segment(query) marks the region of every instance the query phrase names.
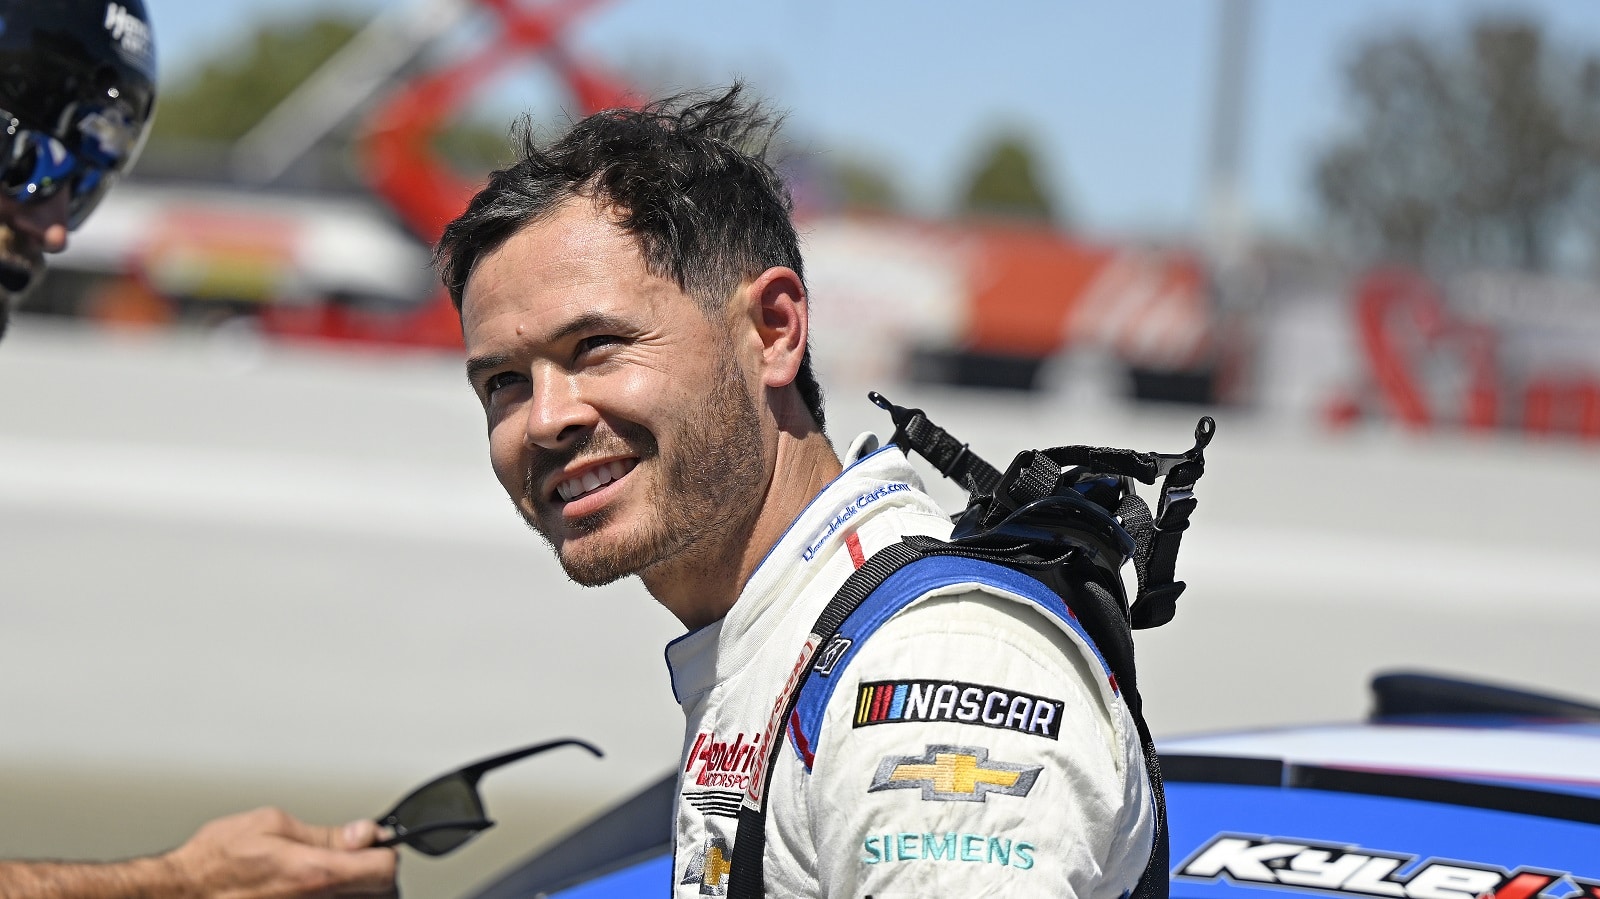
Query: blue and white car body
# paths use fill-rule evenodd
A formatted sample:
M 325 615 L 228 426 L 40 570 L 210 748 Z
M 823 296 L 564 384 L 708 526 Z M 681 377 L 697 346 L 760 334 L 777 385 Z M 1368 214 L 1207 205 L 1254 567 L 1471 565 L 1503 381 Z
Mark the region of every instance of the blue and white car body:
M 1465 716 L 1452 720 L 1302 728 L 1177 740 L 1164 747 L 1172 847 L 1172 896 L 1193 899 L 1237 899 L 1267 890 L 1400 899 L 1525 899 L 1581 896 L 1600 899 L 1600 724 Z

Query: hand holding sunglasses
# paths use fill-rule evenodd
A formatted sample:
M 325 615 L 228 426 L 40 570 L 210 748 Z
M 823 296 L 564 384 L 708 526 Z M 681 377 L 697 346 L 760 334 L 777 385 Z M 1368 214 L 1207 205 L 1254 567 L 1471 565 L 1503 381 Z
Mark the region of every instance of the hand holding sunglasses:
M 534 745 L 478 761 L 436 778 L 413 790 L 376 821 L 379 825 L 390 829 L 394 835 L 377 843 L 378 847 L 389 847 L 403 843 L 427 855 L 440 856 L 459 848 L 480 832 L 494 825 L 487 815 L 478 787 L 479 781 L 488 771 L 545 751 L 569 745 L 580 747 L 600 758 L 604 754 L 593 745 L 579 739 L 562 739 Z

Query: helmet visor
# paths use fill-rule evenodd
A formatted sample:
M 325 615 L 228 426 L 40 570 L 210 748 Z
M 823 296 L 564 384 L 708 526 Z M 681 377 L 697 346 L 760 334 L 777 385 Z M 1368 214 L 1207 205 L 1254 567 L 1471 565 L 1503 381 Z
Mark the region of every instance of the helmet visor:
M 75 230 L 93 210 L 118 177 L 133 162 L 141 148 L 145 129 L 116 107 L 79 109 L 60 139 L 44 132 L 23 127 L 18 120 L 0 111 L 0 121 L 7 124 L 0 136 L 0 189 L 14 201 L 29 202 L 46 199 L 63 190 L 68 191 L 68 227 Z

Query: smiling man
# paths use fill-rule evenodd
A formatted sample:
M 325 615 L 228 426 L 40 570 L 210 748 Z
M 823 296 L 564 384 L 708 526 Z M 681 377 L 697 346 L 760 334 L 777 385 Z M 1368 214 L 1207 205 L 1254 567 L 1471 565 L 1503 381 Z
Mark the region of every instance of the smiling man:
M 688 718 L 676 821 L 673 885 L 677 897 L 724 895 L 734 857 L 740 799 L 771 773 L 764 868 L 766 892 L 787 896 L 1122 896 L 1134 887 L 1151 852 L 1153 812 L 1135 727 L 1094 648 L 1073 628 L 997 585 L 962 581 L 922 589 L 904 609 L 817 656 L 829 692 L 784 722 L 771 713 L 801 664 L 810 664 L 809 628 L 847 577 L 875 552 L 911 533 L 947 537 L 952 523 L 922 489 L 902 450 L 863 434 L 840 463 L 824 433 L 823 404 L 808 352 L 809 302 L 787 190 L 765 157 L 771 123 L 736 87 L 722 96 L 681 98 L 585 118 L 547 148 L 526 137 L 518 163 L 496 173 L 441 239 L 437 255 L 443 279 L 461 310 L 470 381 L 487 415 L 491 466 L 521 515 L 548 542 L 572 580 L 594 586 L 634 574 L 690 631 L 667 648 L 673 688 Z M 769 747 L 784 742 L 777 768 L 764 772 Z
M 482 260 L 473 273 L 466 318 L 473 355 L 468 370 L 489 415 L 493 468 L 525 519 L 548 539 L 571 579 L 592 586 L 638 573 L 656 597 L 692 629 L 720 619 L 759 559 L 803 505 L 839 472 L 839 464 L 814 418 L 795 392 L 780 389 L 792 383 L 804 356 L 804 290 L 794 269 L 778 266 L 762 273 L 753 308 L 704 308 L 669 279 L 651 274 L 638 242 L 616 223 L 619 212 L 581 195 L 555 205 L 541 226 L 522 230 Z M 774 407 L 763 417 L 753 396 L 769 388 Z

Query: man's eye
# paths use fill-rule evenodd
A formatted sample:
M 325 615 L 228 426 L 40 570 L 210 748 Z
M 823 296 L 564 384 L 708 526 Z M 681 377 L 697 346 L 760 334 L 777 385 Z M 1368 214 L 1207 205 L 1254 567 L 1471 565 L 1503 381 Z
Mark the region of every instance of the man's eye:
M 621 338 L 614 335 L 596 335 L 584 338 L 578 342 L 577 349 L 579 354 L 622 342 Z
M 484 392 L 487 397 L 492 397 L 501 388 L 511 386 L 524 380 L 524 376 L 515 372 L 500 372 L 489 377 L 484 383 Z

